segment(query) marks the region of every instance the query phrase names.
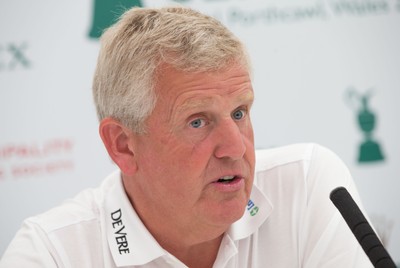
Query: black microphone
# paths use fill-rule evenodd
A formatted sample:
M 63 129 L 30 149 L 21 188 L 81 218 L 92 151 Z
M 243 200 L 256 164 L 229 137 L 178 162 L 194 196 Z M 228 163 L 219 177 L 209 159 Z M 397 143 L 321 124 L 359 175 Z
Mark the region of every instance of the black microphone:
M 375 268 L 395 268 L 397 267 L 384 247 L 378 237 L 357 205 L 347 190 L 343 187 L 338 187 L 331 192 L 330 199 L 337 208 L 353 233 L 366 254 L 369 258 Z

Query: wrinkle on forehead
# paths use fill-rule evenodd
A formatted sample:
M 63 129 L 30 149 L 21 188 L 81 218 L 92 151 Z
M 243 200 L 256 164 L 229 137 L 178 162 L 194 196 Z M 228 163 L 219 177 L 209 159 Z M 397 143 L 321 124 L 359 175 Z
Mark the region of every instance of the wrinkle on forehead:
M 218 96 L 222 98 L 224 98 L 224 96 L 220 95 L 212 96 L 200 97 L 197 95 L 183 101 L 178 107 L 178 112 L 180 112 L 188 110 L 197 110 L 201 109 L 205 107 L 210 107 L 216 102 L 217 102 L 216 96 Z M 253 92 L 250 86 L 250 90 L 247 90 L 239 95 L 235 97 L 234 101 L 238 103 L 245 103 L 243 104 L 251 103 L 253 102 L 254 96 Z
M 197 110 L 205 107 L 212 106 L 215 101 L 216 101 L 215 97 L 209 97 L 199 98 L 195 96 L 186 100 L 182 103 L 179 106 L 177 110 L 180 111 L 193 110 Z

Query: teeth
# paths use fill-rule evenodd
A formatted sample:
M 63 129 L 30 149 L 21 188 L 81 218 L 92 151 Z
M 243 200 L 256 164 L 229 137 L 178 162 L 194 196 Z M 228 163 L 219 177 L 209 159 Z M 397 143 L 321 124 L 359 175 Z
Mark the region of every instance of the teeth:
M 225 176 L 223 177 L 222 177 L 218 180 L 222 181 L 220 180 L 225 181 L 231 180 L 235 177 L 233 176 Z

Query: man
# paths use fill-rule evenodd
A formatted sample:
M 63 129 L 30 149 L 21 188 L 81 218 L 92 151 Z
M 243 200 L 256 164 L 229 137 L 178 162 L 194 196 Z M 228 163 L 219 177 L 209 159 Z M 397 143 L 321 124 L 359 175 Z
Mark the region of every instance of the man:
M 94 97 L 100 121 L 100 135 L 110 156 L 120 169 L 108 177 L 98 189 L 85 191 L 72 200 L 44 214 L 28 219 L 4 255 L 2 267 L 277 267 L 370 267 L 369 261 L 337 211 L 329 200 L 329 191 L 342 184 L 357 196 L 350 174 L 339 159 L 328 150 L 314 144 L 299 144 L 255 153 L 250 111 L 254 96 L 249 71 L 249 63 L 242 43 L 220 23 L 214 19 L 186 8 L 134 9 L 126 12 L 118 23 L 104 33 L 93 86 Z

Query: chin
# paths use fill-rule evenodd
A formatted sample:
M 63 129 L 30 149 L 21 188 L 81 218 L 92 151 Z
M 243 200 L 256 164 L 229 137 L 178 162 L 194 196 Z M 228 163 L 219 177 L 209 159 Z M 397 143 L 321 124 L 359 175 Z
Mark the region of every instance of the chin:
M 248 200 L 245 196 L 240 198 L 236 198 L 232 200 L 226 201 L 219 205 L 217 210 L 215 209 L 213 214 L 211 217 L 215 219 L 213 220 L 215 223 L 228 226 L 240 219 L 243 215 L 245 211 L 245 208 L 248 202 Z

